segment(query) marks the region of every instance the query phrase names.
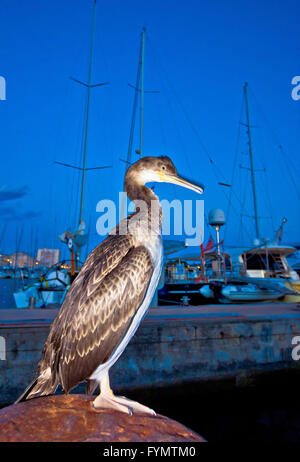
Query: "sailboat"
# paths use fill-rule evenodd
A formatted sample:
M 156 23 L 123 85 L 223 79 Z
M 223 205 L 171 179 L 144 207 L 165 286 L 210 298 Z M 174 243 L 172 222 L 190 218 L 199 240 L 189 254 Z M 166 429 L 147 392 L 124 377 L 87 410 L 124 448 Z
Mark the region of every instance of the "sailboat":
M 281 244 L 283 228 L 288 219 L 284 218 L 274 238 L 271 242 L 261 238 L 259 226 L 259 222 L 256 187 L 253 150 L 252 135 L 251 131 L 249 102 L 248 91 L 248 83 L 244 84 L 244 94 L 246 103 L 247 127 L 249 146 L 250 165 L 254 213 L 256 237 L 255 242 L 255 246 L 240 253 L 238 258 L 243 268 L 243 274 L 254 281 L 262 281 L 266 284 L 282 286 L 289 288 L 290 292 L 284 299 L 284 301 L 300 301 L 300 278 L 296 271 L 292 269 L 287 260 L 287 256 L 291 255 L 298 250 L 294 247 Z
M 243 301 L 255 301 L 278 300 L 286 302 L 296 301 L 300 301 L 300 278 L 296 271 L 292 269 L 287 260 L 287 256 L 292 254 L 297 250 L 294 247 L 281 244 L 283 228 L 288 219 L 284 218 L 273 240 L 269 241 L 261 237 L 259 223 L 255 173 L 252 137 L 250 119 L 250 114 L 248 92 L 248 83 L 244 84 L 244 94 L 246 105 L 247 127 L 249 151 L 253 204 L 255 224 L 255 235 L 254 246 L 249 249 L 236 249 L 230 257 L 231 261 L 231 272 L 225 284 L 211 284 L 209 290 L 203 289 L 201 293 L 206 293 L 207 297 L 212 297 L 212 292 L 219 295 L 220 300 L 223 298 L 225 302 Z
M 85 128 L 84 135 L 83 159 L 82 166 L 80 167 L 57 161 L 55 163 L 66 167 L 75 169 L 81 171 L 81 190 L 80 199 L 79 222 L 75 230 L 67 230 L 58 237 L 60 241 L 67 245 L 71 255 L 70 265 L 63 262 L 51 268 L 42 276 L 40 280 L 25 287 L 14 293 L 14 297 L 17 308 L 22 308 L 30 306 L 39 307 L 47 306 L 53 303 L 57 308 L 61 305 L 65 297 L 70 286 L 79 272 L 81 267 L 81 250 L 87 243 L 89 237 L 86 228 L 84 220 L 84 203 L 86 172 L 89 170 L 96 170 L 110 168 L 112 166 L 101 166 L 90 168 L 86 168 L 89 118 L 90 108 L 90 94 L 92 88 L 109 84 L 107 82 L 92 84 L 92 72 L 93 52 L 95 28 L 96 8 L 96 0 L 95 0 L 93 10 L 92 28 L 88 77 L 88 82 L 84 83 L 74 78 L 70 78 L 75 82 L 85 87 L 87 91 Z
M 166 278 L 164 287 L 159 293 L 159 300 L 162 304 L 169 303 L 183 304 L 222 303 L 241 303 L 273 301 L 300 301 L 300 278 L 296 271 L 289 265 L 286 257 L 294 253 L 296 248 L 289 246 L 281 245 L 281 239 L 284 225 L 288 219 L 284 218 L 276 234 L 273 242 L 268 242 L 260 238 L 253 151 L 248 94 L 248 83 L 243 86 L 246 104 L 247 124 L 252 189 L 256 236 L 254 247 L 247 250 L 241 249 L 236 255 L 232 255 L 227 252 L 220 252 L 219 239 L 219 227 L 225 224 L 225 218 L 221 209 L 214 209 L 214 215 L 218 216 L 218 220 L 213 220 L 209 223 L 216 228 L 217 236 L 217 247 L 216 251 L 205 252 L 201 257 L 200 251 L 193 252 L 183 251 L 167 263 L 165 270 Z

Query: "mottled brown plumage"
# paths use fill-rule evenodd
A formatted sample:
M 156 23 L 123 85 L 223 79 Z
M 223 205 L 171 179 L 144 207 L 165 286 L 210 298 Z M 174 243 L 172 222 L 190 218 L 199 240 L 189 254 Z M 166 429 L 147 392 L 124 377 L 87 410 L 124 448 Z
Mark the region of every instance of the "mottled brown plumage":
M 112 364 L 117 360 L 135 331 L 149 306 L 159 279 L 162 261 L 161 224 L 162 217 L 161 209 L 157 196 L 143 184 L 150 181 L 163 181 L 177 183 L 196 190 L 201 189 L 178 177 L 172 161 L 166 157 L 155 158 L 150 157 L 142 159 L 130 167 L 126 175 L 124 188 L 130 199 L 136 203 L 135 213 L 126 218 L 106 239 L 91 252 L 69 290 L 56 318 L 53 323 L 44 347 L 38 367 L 36 379 L 17 401 L 54 393 L 58 385 L 67 393 L 79 383 L 84 381 L 88 382 L 87 391 L 92 392 L 97 384 L 101 382 L 100 406 L 112 406 L 120 410 L 127 409 L 133 405 L 127 403 L 125 398 L 117 399 L 113 395 L 109 386 L 108 371 Z M 147 408 L 135 402 L 138 409 L 147 412 Z M 144 201 L 147 207 L 143 209 L 139 201 Z
M 42 358 L 38 367 L 38 374 L 40 378 L 26 398 L 35 397 L 35 391 L 40 390 L 44 394 L 52 394 L 60 383 L 64 391 L 68 392 L 79 383 L 88 379 L 98 365 L 104 363 L 111 355 L 114 349 L 120 342 L 144 296 L 153 270 L 153 263 L 150 255 L 145 247 L 135 245 L 135 239 L 131 236 L 109 235 L 102 243 L 91 252 L 77 277 L 68 292 L 64 302 L 52 326 L 43 350 Z M 51 381 L 45 372 L 49 367 L 51 371 Z

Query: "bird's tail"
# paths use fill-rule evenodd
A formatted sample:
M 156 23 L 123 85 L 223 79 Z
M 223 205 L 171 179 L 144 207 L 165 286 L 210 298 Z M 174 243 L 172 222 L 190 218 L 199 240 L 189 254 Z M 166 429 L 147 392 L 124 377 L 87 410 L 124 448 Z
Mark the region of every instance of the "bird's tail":
M 21 396 L 15 401 L 15 404 L 37 397 L 49 395 L 54 393 L 57 387 L 57 383 L 53 383 L 51 376 L 51 372 L 50 368 L 48 368 L 40 374 L 25 390 Z

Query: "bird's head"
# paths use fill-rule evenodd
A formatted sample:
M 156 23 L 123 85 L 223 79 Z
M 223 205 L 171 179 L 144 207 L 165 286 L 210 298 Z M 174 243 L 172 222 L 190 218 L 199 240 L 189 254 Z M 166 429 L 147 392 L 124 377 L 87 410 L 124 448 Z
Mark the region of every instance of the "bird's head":
M 143 157 L 129 168 L 126 175 L 125 183 L 131 181 L 139 185 L 144 185 L 150 182 L 159 182 L 170 183 L 181 186 L 185 188 L 190 189 L 198 193 L 202 194 L 204 190 L 204 186 L 198 183 L 192 182 L 178 175 L 177 171 L 171 159 L 165 155 L 160 157 Z

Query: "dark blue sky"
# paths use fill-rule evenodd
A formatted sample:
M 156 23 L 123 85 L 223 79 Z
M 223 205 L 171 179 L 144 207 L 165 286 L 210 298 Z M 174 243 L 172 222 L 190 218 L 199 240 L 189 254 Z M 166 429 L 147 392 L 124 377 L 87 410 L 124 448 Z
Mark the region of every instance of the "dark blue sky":
M 196 0 L 143 2 L 114 0 L 109 2 L 98 1 L 97 8 L 93 82 L 109 81 L 111 85 L 94 89 L 92 94 L 87 163 L 89 167 L 112 164 L 114 169 L 88 172 L 87 177 L 85 211 L 86 222 L 92 222 L 90 249 L 99 242 L 95 227 L 97 202 L 103 198 L 116 200 L 123 181 L 124 165 L 118 158 L 126 158 L 133 98 L 133 90 L 126 84 L 135 82 L 140 35 L 143 24 L 147 29 L 145 52 L 145 89 L 160 90 L 160 94 L 145 94 L 144 155 L 169 155 L 181 173 L 206 184 L 205 209 L 221 206 L 227 213 L 228 203 L 217 181 L 231 182 L 235 154 L 237 149 L 234 191 L 225 235 L 227 244 L 236 244 L 242 237 L 244 245 L 254 237 L 254 224 L 251 218 L 244 217 L 244 232 L 239 230 L 241 202 L 245 214 L 252 215 L 250 180 L 238 166 L 248 164 L 245 130 L 241 128 L 239 144 L 236 149 L 244 81 L 249 81 L 255 162 L 257 169 L 267 168 L 267 173 L 257 172 L 260 222 L 263 237 L 271 238 L 284 215 L 288 218 L 284 238 L 284 242 L 299 242 L 299 188 L 297 180 L 300 169 L 299 154 L 300 101 L 291 99 L 292 77 L 300 74 L 299 1 L 217 1 L 210 3 Z M 78 173 L 54 164 L 54 160 L 80 165 L 83 118 L 86 91 L 68 78 L 72 76 L 87 81 L 93 0 L 27 1 L 1 0 L 0 35 L 0 75 L 5 77 L 7 85 L 7 101 L 0 101 L 1 126 L 0 149 L 1 160 L 0 181 L 0 249 L 9 252 L 16 250 L 16 229 L 23 234 L 20 247 L 27 252 L 33 248 L 38 227 L 38 247 L 60 246 L 55 236 L 73 226 L 78 219 Z M 155 188 L 161 198 L 199 199 L 194 193 L 166 185 L 160 185 Z M 209 158 L 213 159 L 216 169 L 212 168 Z M 137 135 L 133 149 L 138 147 Z M 277 147 L 283 145 L 284 155 Z

